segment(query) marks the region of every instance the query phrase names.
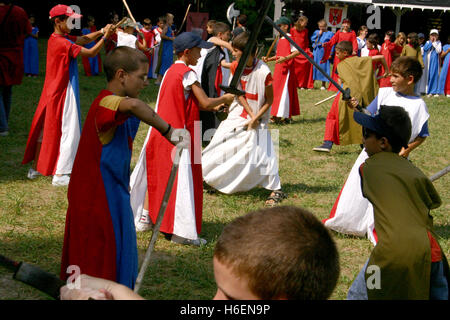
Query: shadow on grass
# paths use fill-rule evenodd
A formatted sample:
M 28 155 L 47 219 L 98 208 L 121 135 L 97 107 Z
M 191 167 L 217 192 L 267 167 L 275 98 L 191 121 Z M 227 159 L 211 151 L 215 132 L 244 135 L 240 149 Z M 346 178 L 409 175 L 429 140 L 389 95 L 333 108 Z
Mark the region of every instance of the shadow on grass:
M 315 193 L 319 193 L 336 192 L 340 190 L 336 186 L 326 185 L 309 185 L 301 183 L 294 184 L 290 183 L 283 183 L 282 186 L 282 191 L 287 193 L 288 197 L 292 194 L 299 193 L 309 193 L 307 194 Z M 229 195 L 221 193 L 218 191 L 211 193 L 221 197 L 225 200 L 232 199 L 247 198 L 251 198 L 255 200 L 261 201 L 265 201 L 271 191 L 263 188 L 258 188 L 245 192 L 240 192 Z
M 306 124 L 314 124 L 320 122 L 325 122 L 326 118 L 324 117 L 320 117 L 318 118 L 300 119 L 297 120 L 293 123 Z

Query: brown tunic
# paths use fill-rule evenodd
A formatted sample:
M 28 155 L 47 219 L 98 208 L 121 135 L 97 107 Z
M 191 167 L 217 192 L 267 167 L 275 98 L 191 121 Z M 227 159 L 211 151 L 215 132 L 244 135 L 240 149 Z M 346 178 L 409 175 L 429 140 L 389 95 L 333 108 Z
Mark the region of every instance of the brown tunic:
M 349 57 L 340 62 L 337 67 L 339 77 L 342 81 L 342 87 L 345 89 L 350 88 L 351 96 L 357 98 L 362 106 L 366 107 L 373 101 L 378 91 L 378 84 L 375 77 L 371 57 Z M 362 127 L 353 120 L 353 110 L 347 106 L 341 95 L 339 103 L 339 137 L 340 145 L 357 144 L 362 144 Z
M 428 230 L 436 240 L 437 238 L 433 232 L 433 219 L 429 211 L 440 206 L 441 200 L 431 181 L 417 168 L 407 160 L 391 152 L 379 152 L 366 160 L 361 169 L 363 195 L 373 204 L 375 227 L 379 240 L 370 257 L 368 267 L 374 265 L 379 267 L 381 284 L 379 288 L 368 288 L 368 299 L 429 299 L 431 258 L 430 241 L 427 234 Z M 372 275 L 366 273 L 366 281 Z

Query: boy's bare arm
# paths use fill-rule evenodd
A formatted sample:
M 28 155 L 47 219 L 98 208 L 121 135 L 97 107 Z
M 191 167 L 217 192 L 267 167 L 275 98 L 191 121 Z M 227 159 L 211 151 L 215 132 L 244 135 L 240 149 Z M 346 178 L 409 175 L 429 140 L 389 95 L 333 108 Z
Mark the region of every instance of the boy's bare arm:
M 247 100 L 246 100 L 245 96 L 238 96 L 237 98 L 239 102 L 244 108 L 246 112 L 250 115 L 252 119 L 255 118 L 255 113 L 254 115 L 253 111 L 249 105 Z
M 270 85 L 265 87 L 265 99 L 264 103 L 256 115 L 248 124 L 248 129 L 252 129 L 256 128 L 259 123 L 260 118 L 268 111 L 273 102 L 273 87 L 274 86 Z
M 212 37 L 209 39 L 208 40 L 214 44 L 214 45 L 223 47 L 229 50 L 230 51 L 232 51 L 232 47 L 230 43 L 220 39 L 217 37 Z
M 221 66 L 225 68 L 230 69 L 232 63 L 230 62 L 226 62 L 226 61 L 224 58 L 221 62 Z
M 95 44 L 92 48 L 88 49 L 84 47 L 81 48 L 80 55 L 83 57 L 95 57 L 100 51 L 106 39 L 110 37 L 112 35 L 113 31 L 112 25 L 107 25 L 104 29 L 105 34 L 103 38 Z M 95 34 L 102 35 L 102 31 L 99 31 L 86 35 L 86 37 Z M 76 39 L 81 38 L 83 37 L 77 37 L 78 38 Z M 79 44 L 77 39 L 77 44 Z M 88 43 L 91 41 L 87 42 Z
M 399 154 L 401 156 L 406 158 L 409 156 L 410 152 L 417 148 L 420 145 L 425 141 L 426 137 L 416 137 L 416 139 L 412 142 L 408 144 L 408 148 L 407 149 L 403 148 L 402 149 Z
M 104 34 L 106 34 L 107 30 L 109 30 L 112 26 L 113 25 L 109 24 L 108 25 L 101 29 L 101 30 L 87 34 L 87 35 L 78 36 L 75 43 L 78 45 L 83 46 L 95 40 Z
M 179 141 L 172 141 L 171 139 L 173 134 L 175 130 L 181 130 L 172 127 L 163 119 L 149 106 L 141 100 L 133 98 L 126 98 L 121 101 L 118 107 L 119 111 L 123 113 L 130 113 L 134 115 L 141 120 L 147 124 L 153 127 L 157 130 L 169 141 L 174 144 Z M 188 138 L 184 139 L 185 134 L 177 132 L 177 136 L 183 136 L 183 142 L 185 139 L 185 143 L 188 143 Z
M 278 63 L 282 63 L 294 58 L 300 54 L 300 52 L 296 50 L 296 51 L 293 52 L 287 56 L 278 57 L 278 59 L 276 61 L 277 65 Z
M 196 82 L 190 87 L 193 93 L 197 99 L 199 103 L 199 109 L 207 111 L 219 111 L 219 109 L 223 107 L 223 104 L 227 105 L 231 104 L 235 96 L 233 94 L 227 93 L 220 97 L 216 98 L 212 98 L 208 97 L 198 82 Z
M 380 61 L 383 65 L 385 72 L 383 76 L 385 77 L 389 75 L 389 68 L 387 64 L 384 56 L 382 55 L 375 55 L 377 56 L 373 56 L 372 59 L 374 61 Z

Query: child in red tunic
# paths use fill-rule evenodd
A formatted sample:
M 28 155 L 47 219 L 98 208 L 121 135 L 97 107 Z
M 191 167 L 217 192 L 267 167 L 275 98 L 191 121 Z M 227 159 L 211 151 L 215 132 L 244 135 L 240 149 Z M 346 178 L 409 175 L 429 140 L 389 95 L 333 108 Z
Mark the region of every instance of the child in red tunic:
M 297 87 L 304 89 L 311 89 L 314 87 L 313 74 L 313 65 L 302 55 L 297 55 L 294 60 L 295 72 L 297 80 Z M 306 28 L 308 21 L 307 17 L 302 15 L 298 19 L 294 26 L 290 32 L 294 41 L 313 59 L 313 55 L 309 48 L 309 42 L 308 29 Z
M 61 279 L 67 279 L 68 266 L 77 265 L 81 272 L 115 281 L 127 286 L 133 288 L 137 277 L 138 261 L 136 237 L 132 211 L 130 204 L 129 182 L 132 145 L 133 125 L 128 119 L 133 115 L 152 126 L 164 141 L 180 141 L 172 137 L 183 135 L 183 145 L 188 145 L 189 136 L 186 130 L 176 131 L 162 119 L 145 103 L 137 98 L 141 90 L 148 84 L 147 75 L 149 66 L 147 57 L 138 50 L 124 46 L 113 49 L 106 58 L 105 67 L 108 83 L 106 90 L 102 90 L 92 104 L 84 125 L 68 191 L 68 204 L 61 269 Z
M 342 26 L 341 30 L 338 30 L 329 42 L 324 43 L 323 46 L 325 50 L 321 63 L 323 63 L 328 60 L 331 52 L 332 47 L 336 44 L 343 41 L 349 41 L 352 43 L 353 49 L 352 55 L 356 55 L 358 50 L 358 45 L 355 32 L 350 29 L 351 25 L 351 21 L 348 19 L 343 19 Z M 338 82 L 338 76 L 336 72 L 336 69 L 339 62 L 339 59 L 336 54 L 333 62 L 332 79 Z M 328 90 L 333 91 L 338 91 L 336 87 L 331 83 Z
M 100 31 L 77 37 L 68 35 L 70 31 L 70 19 L 76 19 L 81 17 L 69 7 L 64 5 L 57 5 L 51 9 L 50 14 L 51 20 L 54 26 L 54 31 L 48 42 L 47 53 L 46 76 L 43 91 L 32 122 L 24 157 L 23 165 L 34 160 L 33 166 L 28 173 L 28 178 L 33 179 L 41 175 L 53 175 L 52 185 L 57 186 L 64 186 L 68 184 L 81 132 L 80 98 L 79 93 L 77 56 L 86 57 L 93 57 L 97 55 L 108 37 L 113 33 L 112 25 L 108 25 Z M 91 49 L 81 47 L 95 40 L 101 36 L 103 36 Z
M 268 58 L 263 58 L 263 62 L 272 61 L 276 61 L 274 73 L 274 80 L 273 84 L 274 98 L 271 110 L 271 122 L 276 123 L 280 122 L 281 119 L 286 119 L 288 123 L 292 116 L 299 115 L 300 113 L 297 89 L 297 81 L 294 62 L 294 58 L 301 53 L 293 47 L 286 38 L 282 37 L 278 42 L 275 56 Z M 286 17 L 281 17 L 276 23 L 280 28 L 280 29 L 286 33 L 288 32 L 290 25 L 290 20 Z

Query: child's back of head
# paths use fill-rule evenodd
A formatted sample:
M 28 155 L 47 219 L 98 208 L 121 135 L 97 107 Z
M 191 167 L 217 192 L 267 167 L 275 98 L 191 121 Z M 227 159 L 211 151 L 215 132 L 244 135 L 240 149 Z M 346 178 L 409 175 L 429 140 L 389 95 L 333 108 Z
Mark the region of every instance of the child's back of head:
M 409 44 L 414 48 L 418 48 L 419 46 L 419 41 L 418 34 L 414 32 L 410 33 L 409 33 L 407 37 L 408 41 Z
M 104 68 L 107 79 L 108 82 L 112 81 L 115 77 L 117 70 L 122 69 L 128 73 L 138 70 L 142 63 L 148 63 L 148 59 L 144 53 L 140 50 L 125 46 L 120 46 L 113 49 L 106 57 L 104 64 Z
M 248 287 L 253 294 L 261 299 L 300 299 L 304 300 L 317 299 L 322 300 L 328 298 L 334 290 L 339 274 L 339 258 L 335 243 L 328 231 L 323 225 L 312 213 L 300 208 L 283 206 L 255 211 L 238 218 L 225 227 L 216 244 L 214 255 L 215 259 L 232 270 L 233 274 L 243 281 L 248 281 Z
M 218 36 L 220 32 L 222 34 L 227 32 L 230 31 L 230 27 L 228 24 L 221 22 L 215 22 L 212 28 L 213 28 L 213 36 Z
M 354 112 L 354 117 L 355 121 L 363 126 L 364 136 L 366 141 L 372 133 L 375 135 L 376 139 L 382 139 L 384 136 L 388 141 L 392 152 L 399 153 L 403 147 L 407 148 L 411 133 L 412 128 L 411 121 L 407 112 L 402 107 L 396 106 L 389 106 L 381 105 L 377 115 L 373 117 L 359 112 Z M 364 143 L 367 151 L 370 156 L 369 147 Z
M 336 45 L 336 49 L 339 50 L 340 50 L 348 54 L 349 55 L 351 55 L 353 50 L 353 46 L 351 42 L 349 41 L 341 41 Z

